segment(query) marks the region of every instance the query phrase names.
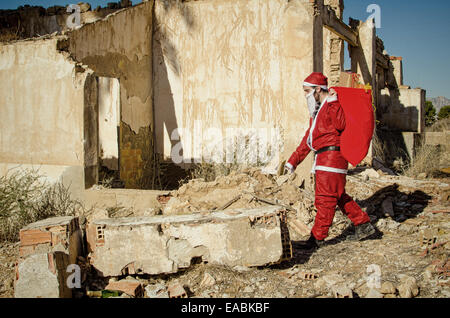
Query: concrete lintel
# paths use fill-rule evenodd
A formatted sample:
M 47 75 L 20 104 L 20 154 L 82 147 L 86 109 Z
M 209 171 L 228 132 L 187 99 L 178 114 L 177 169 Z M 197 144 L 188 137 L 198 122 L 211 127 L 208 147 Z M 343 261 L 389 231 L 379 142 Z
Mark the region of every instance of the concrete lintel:
M 329 6 L 325 5 L 321 11 L 322 12 L 322 16 L 324 27 L 325 27 L 338 36 L 342 39 L 348 42 L 352 47 L 358 47 L 358 34 L 340 19 L 336 15 L 335 11 Z

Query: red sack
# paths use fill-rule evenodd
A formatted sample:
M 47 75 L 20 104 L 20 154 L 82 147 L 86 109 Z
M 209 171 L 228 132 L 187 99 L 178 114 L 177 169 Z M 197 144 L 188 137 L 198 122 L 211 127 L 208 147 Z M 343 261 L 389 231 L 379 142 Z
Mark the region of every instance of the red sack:
M 366 156 L 368 152 L 373 135 L 375 126 L 374 111 L 372 105 L 372 99 L 371 90 L 355 88 L 339 87 L 332 87 L 338 93 L 338 99 L 344 111 L 346 122 L 346 126 L 341 136 L 340 144 L 341 152 L 344 158 L 354 166 L 360 163 Z

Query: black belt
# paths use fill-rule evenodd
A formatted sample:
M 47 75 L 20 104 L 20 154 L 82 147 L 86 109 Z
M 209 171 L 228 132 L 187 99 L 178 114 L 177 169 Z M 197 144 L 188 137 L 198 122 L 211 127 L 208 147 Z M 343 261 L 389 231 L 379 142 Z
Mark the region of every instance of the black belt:
M 316 156 L 317 155 L 324 152 L 329 151 L 340 151 L 340 147 L 334 146 L 328 146 L 330 147 L 326 147 L 321 149 L 316 152 Z

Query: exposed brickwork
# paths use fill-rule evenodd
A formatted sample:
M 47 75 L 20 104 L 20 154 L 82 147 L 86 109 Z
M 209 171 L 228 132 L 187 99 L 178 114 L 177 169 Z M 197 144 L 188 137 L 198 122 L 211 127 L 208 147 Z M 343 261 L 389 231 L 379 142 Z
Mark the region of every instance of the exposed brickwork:
M 69 252 L 68 248 L 69 248 L 71 237 L 79 228 L 78 218 L 74 217 L 65 224 L 59 225 L 53 225 L 49 224 L 36 228 L 31 228 L 27 227 L 19 231 L 20 243 L 19 252 L 20 258 L 24 258 L 35 253 L 37 251 L 51 251 L 58 246 L 62 246 Z M 29 225 L 33 227 L 33 224 Z

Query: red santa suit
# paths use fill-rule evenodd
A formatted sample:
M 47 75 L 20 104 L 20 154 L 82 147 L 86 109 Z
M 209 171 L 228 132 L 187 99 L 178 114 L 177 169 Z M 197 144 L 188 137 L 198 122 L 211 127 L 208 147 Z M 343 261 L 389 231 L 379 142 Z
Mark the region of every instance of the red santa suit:
M 306 157 L 310 151 L 316 152 L 312 173 L 315 173 L 316 178 L 315 191 L 315 204 L 317 211 L 314 225 L 312 229 L 312 233 L 317 240 L 323 240 L 328 236 L 328 232 L 334 218 L 336 205 L 338 206 L 345 215 L 352 221 L 355 226 L 370 222 L 370 218 L 345 191 L 347 168 L 348 170 L 348 162 L 341 154 L 338 147 L 340 147 L 340 136 L 345 127 L 345 116 L 337 97 L 329 97 L 323 101 L 314 118 L 310 118 L 310 125 L 301 143 L 292 155 L 286 165 L 289 169 L 294 170 Z M 320 73 L 314 73 L 306 79 L 304 85 L 309 86 L 316 86 L 327 87 L 327 78 Z

